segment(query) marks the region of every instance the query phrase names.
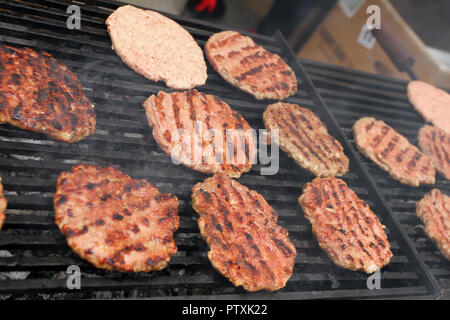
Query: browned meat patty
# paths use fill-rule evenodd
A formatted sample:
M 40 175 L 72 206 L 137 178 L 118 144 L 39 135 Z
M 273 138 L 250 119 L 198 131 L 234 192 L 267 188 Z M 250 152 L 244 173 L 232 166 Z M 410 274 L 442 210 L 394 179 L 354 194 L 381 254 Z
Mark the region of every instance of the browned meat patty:
M 107 19 L 106 23 L 114 49 L 124 63 L 141 75 L 153 81 L 163 80 L 168 87 L 179 89 L 188 89 L 205 84 L 207 77 L 207 70 L 202 51 L 190 33 L 174 21 L 156 12 L 149 10 L 144 10 L 128 5 L 117 8 Z
M 281 57 L 268 51 L 256 43 L 249 37 L 244 36 L 234 31 L 225 31 L 214 34 L 210 37 L 205 46 L 206 55 L 213 68 L 229 83 L 252 95 L 257 99 L 274 99 L 281 100 L 296 93 L 297 91 L 297 80 L 295 74 L 291 68 L 285 63 Z
M 425 120 L 432 123 L 437 127 L 449 134 L 450 134 L 450 94 L 443 90 L 421 81 L 410 81 L 407 87 L 407 95 L 410 102 L 414 107 L 422 116 Z
M 289 240 L 287 231 L 276 224 L 278 216 L 262 196 L 233 180 L 224 174 L 217 174 L 194 186 L 192 195 L 193 207 L 200 216 L 198 223 L 202 237 L 206 240 L 210 248 L 208 256 L 213 266 L 236 286 L 241 286 L 248 291 L 268 290 L 273 291 L 284 287 L 293 272 L 295 258 L 297 254 L 295 247 Z
M 45 52 L 40 54 L 29 48 L 16 48 L 6 45 L 0 45 L 0 122 L 11 124 L 20 128 L 46 134 L 55 139 L 67 142 L 76 142 L 94 133 L 96 124 L 94 107 L 83 93 L 81 84 L 73 73 L 63 64 L 55 59 L 49 54 Z
M 425 232 L 430 239 L 434 242 L 446 259 L 450 260 L 450 197 L 444 194 L 439 189 L 433 189 L 420 200 L 416 205 L 416 212 L 419 218 L 423 221 L 425 228 Z
M 422 183 L 431 184 L 435 184 L 435 170 L 430 157 L 422 153 L 405 138 L 383 122 L 370 117 L 366 117 L 358 120 L 353 127 L 354 136 L 356 145 L 360 151 L 374 162 L 381 168 L 386 171 L 395 179 L 405 184 L 412 186 L 418 186 Z
M 135 180 L 112 167 L 105 168 L 87 165 L 77 165 L 70 170 L 61 174 L 58 179 L 56 192 L 54 196 L 55 221 L 62 233 L 66 236 L 68 245 L 81 257 L 99 268 L 129 272 L 146 272 L 165 268 L 171 257 L 178 251 L 172 234 L 179 228 L 178 199 L 173 195 L 160 193 L 157 188 L 145 180 Z
M 304 186 L 302 195 L 298 198 L 299 204 L 305 215 L 312 225 L 312 230 L 320 246 L 338 266 L 351 270 L 361 270 L 368 273 L 372 273 L 388 264 L 392 256 L 389 243 L 382 224 L 367 204 L 356 195 L 346 184 L 343 180 L 332 177 L 330 178 L 317 178 Z
M 0 231 L 2 227 L 6 218 L 5 213 L 7 205 L 7 201 L 3 195 L 3 187 L 1 177 L 0 178 Z
M 342 145 L 336 139 L 329 135 L 327 129 L 316 115 L 311 111 L 294 104 L 279 102 L 268 106 L 263 115 L 264 124 L 269 131 L 278 130 L 279 142 L 280 147 L 302 167 L 310 171 L 317 176 L 338 176 L 343 175 L 348 172 L 349 160 L 344 153 Z
M 432 126 L 427 125 L 420 129 L 418 137 L 420 147 L 423 152 L 431 158 L 436 169 L 438 171 L 447 179 L 450 180 L 450 135 L 441 130 L 437 128 Z
M 153 136 L 165 153 L 188 167 L 203 173 L 218 173 L 223 172 L 232 177 L 238 177 L 243 173 L 250 170 L 257 150 L 255 135 L 251 133 L 251 128 L 245 119 L 237 112 L 231 109 L 229 105 L 213 96 L 192 90 L 193 91 L 168 93 L 162 92 L 151 96 L 143 103 L 149 123 L 153 129 Z M 208 130 L 218 131 L 209 137 Z M 233 130 L 236 136 L 229 134 Z

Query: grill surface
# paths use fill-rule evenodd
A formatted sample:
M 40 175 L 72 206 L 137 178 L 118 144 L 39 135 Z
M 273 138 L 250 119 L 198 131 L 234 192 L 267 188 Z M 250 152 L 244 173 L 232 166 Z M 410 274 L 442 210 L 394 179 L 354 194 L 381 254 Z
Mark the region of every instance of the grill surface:
M 190 204 L 190 190 L 196 182 L 205 180 L 206 176 L 181 166 L 175 166 L 154 141 L 141 104 L 148 96 L 161 90 L 170 91 L 164 85 L 146 80 L 125 66 L 112 50 L 104 23 L 105 19 L 119 4 L 108 1 L 97 1 L 88 4 L 77 2 L 81 9 L 81 30 L 68 30 L 66 25 L 68 1 L 0 1 L 0 41 L 17 46 L 25 46 L 47 51 L 74 71 L 84 86 L 85 93 L 96 106 L 97 124 L 96 133 L 81 142 L 71 145 L 51 140 L 42 135 L 25 131 L 6 125 L 0 125 L 0 171 L 9 203 L 6 222 L 0 236 L 0 250 L 8 250 L 13 257 L 0 257 L 0 279 L 7 278 L 6 271 L 30 271 L 26 280 L 0 280 L 0 294 L 4 298 L 98 298 L 173 297 L 295 299 L 304 298 L 369 297 L 380 298 L 416 296 L 434 298 L 439 296 L 437 284 L 398 223 L 397 217 L 391 214 L 378 194 L 374 183 L 356 157 L 351 145 L 316 92 L 309 79 L 280 35 L 273 37 L 254 36 L 255 40 L 273 52 L 280 54 L 296 72 L 300 89 L 296 95 L 285 100 L 312 109 L 328 126 L 329 132 L 341 142 L 350 160 L 350 172 L 343 178 L 361 198 L 365 199 L 386 226 L 394 257 L 381 272 L 381 289 L 369 290 L 366 284 L 367 274 L 340 269 L 322 252 L 312 234 L 310 225 L 304 217 L 296 202 L 303 185 L 314 178 L 280 151 L 280 171 L 275 176 L 260 176 L 258 164 L 238 181 L 261 193 L 279 213 L 279 224 L 288 230 L 298 252 L 293 276 L 282 290 L 274 293 L 263 292 L 248 294 L 243 289 L 234 287 L 213 268 L 206 256 L 207 245 L 200 237 L 196 221 L 197 217 Z M 180 199 L 180 228 L 174 236 L 179 250 L 165 270 L 146 274 L 124 274 L 96 269 L 76 256 L 67 246 L 55 225 L 52 199 L 58 175 L 77 163 L 88 163 L 106 166 L 112 165 L 135 178 L 146 178 L 163 191 L 173 193 Z M 259 102 L 227 84 L 208 66 L 208 82 L 198 90 L 218 96 L 243 115 L 254 129 L 263 129 L 262 114 L 269 102 Z M 219 27 L 189 19 L 168 15 L 188 29 L 202 47 L 212 33 L 220 31 Z M 81 290 L 69 290 L 66 285 L 67 267 L 73 264 L 80 266 L 82 273 Z M 408 204 L 397 199 L 401 204 L 400 218 L 411 219 Z M 436 266 L 430 259 L 435 250 L 424 239 L 429 255 L 425 261 Z M 392 189 L 402 195 L 398 186 Z M 403 87 L 403 83 L 398 83 L 398 91 Z M 359 98 L 350 98 L 355 104 Z
M 425 123 L 423 119 L 415 110 L 408 100 L 406 93 L 406 86 L 408 82 L 400 80 L 342 68 L 305 60 L 301 60 L 314 84 L 355 149 L 352 128 L 354 122 L 364 116 L 372 116 L 385 122 L 407 138 L 412 143 L 418 147 L 418 131 Z M 435 185 L 421 187 L 417 188 L 406 186 L 392 179 L 386 172 L 379 168 L 367 158 L 359 154 L 370 174 L 376 182 L 379 189 L 385 200 L 430 271 L 437 281 L 444 296 L 450 296 L 450 262 L 446 260 L 437 248 L 424 232 L 422 223 L 415 213 L 415 203 L 434 187 L 450 195 L 450 182 L 437 172 Z

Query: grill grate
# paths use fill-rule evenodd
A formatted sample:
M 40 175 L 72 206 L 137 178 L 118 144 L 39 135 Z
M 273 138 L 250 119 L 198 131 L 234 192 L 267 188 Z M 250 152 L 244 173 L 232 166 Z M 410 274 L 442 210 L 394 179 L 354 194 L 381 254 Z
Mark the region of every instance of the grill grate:
M 350 173 L 343 177 L 352 189 L 370 205 L 388 227 L 387 231 L 394 257 L 381 273 L 381 290 L 369 290 L 366 285 L 367 275 L 342 269 L 334 265 L 318 245 L 311 232 L 311 228 L 297 204 L 303 184 L 314 179 L 312 175 L 301 169 L 284 154 L 280 152 L 280 172 L 273 176 L 259 176 L 259 164 L 239 179 L 241 183 L 261 193 L 279 214 L 279 224 L 288 230 L 298 252 L 293 275 L 286 287 L 275 293 L 263 292 L 248 294 L 241 288 L 236 288 L 214 270 L 206 256 L 207 246 L 199 234 L 195 214 L 190 204 L 190 190 L 196 182 L 204 180 L 206 176 L 181 166 L 175 166 L 154 141 L 141 104 L 148 96 L 161 90 L 172 91 L 160 83 L 151 82 L 138 75 L 124 65 L 112 50 L 104 23 L 105 19 L 119 5 L 113 1 L 77 2 L 81 9 L 81 30 L 66 29 L 66 10 L 71 1 L 30 0 L 12 1 L 0 1 L 0 41 L 17 46 L 25 46 L 47 51 L 74 71 L 83 84 L 85 93 L 96 106 L 97 126 L 95 135 L 72 145 L 51 140 L 43 135 L 25 131 L 6 125 L 0 125 L 0 171 L 9 203 L 6 222 L 0 236 L 0 250 L 8 250 L 13 257 L 0 257 L 0 278 L 8 271 L 30 271 L 26 280 L 0 279 L 0 295 L 13 298 L 116 298 L 151 297 L 176 298 L 190 296 L 215 299 L 220 298 L 283 298 L 404 297 L 415 296 L 434 298 L 439 295 L 435 281 L 378 194 L 373 181 L 368 175 L 310 81 L 281 36 L 268 37 L 251 35 L 268 49 L 281 55 L 294 69 L 299 80 L 300 92 L 286 100 L 312 109 L 328 125 L 330 133 L 341 141 L 350 160 Z M 162 191 L 175 194 L 180 200 L 180 228 L 175 235 L 178 251 L 167 268 L 159 272 L 127 274 L 96 269 L 76 256 L 68 247 L 53 222 L 54 216 L 52 200 L 58 175 L 77 163 L 90 163 L 105 166 L 112 165 L 135 178 L 148 179 Z M 225 83 L 208 65 L 208 82 L 198 90 L 217 95 L 242 114 L 254 129 L 264 128 L 261 118 L 268 102 L 260 102 Z M 187 28 L 202 47 L 212 33 L 220 31 L 220 27 L 185 18 L 168 15 Z M 73 264 L 80 266 L 82 273 L 81 290 L 71 291 L 66 286 L 66 268 Z
M 327 65 L 315 62 L 301 60 L 309 75 L 320 94 L 322 96 L 345 133 L 348 139 L 353 142 L 352 124 L 359 118 L 365 116 L 372 116 L 384 121 L 407 138 L 412 143 L 418 147 L 418 131 L 425 123 L 423 119 L 410 104 L 406 95 L 406 89 L 407 81 L 389 78 Z M 437 281 L 444 295 L 450 296 L 450 262 L 444 258 L 437 248 L 425 234 L 423 229 L 423 225 L 415 213 L 415 203 L 433 188 L 437 188 L 450 195 L 450 182 L 437 172 L 436 179 L 436 184 L 431 186 L 422 186 L 418 188 L 406 186 L 392 179 L 387 173 L 380 169 L 368 159 L 361 155 L 360 156 L 369 172 L 376 182 L 378 187 L 391 209 L 429 269 Z

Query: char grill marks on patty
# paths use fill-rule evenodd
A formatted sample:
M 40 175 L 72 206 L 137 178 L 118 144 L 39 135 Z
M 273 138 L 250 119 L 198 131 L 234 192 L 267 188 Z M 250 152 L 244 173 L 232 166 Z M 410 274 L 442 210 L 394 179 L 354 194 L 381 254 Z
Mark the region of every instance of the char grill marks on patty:
M 279 102 L 268 106 L 263 115 L 264 124 L 269 131 L 269 137 L 272 130 L 278 130 L 279 141 L 278 142 L 281 148 L 301 166 L 310 171 L 317 176 L 329 176 L 344 175 L 348 170 L 349 160 L 344 153 L 342 145 L 333 137 L 328 133 L 327 129 L 316 115 L 311 111 L 294 104 Z
M 389 243 L 382 224 L 366 203 L 357 196 L 346 184 L 343 180 L 332 177 L 330 178 L 317 178 L 304 186 L 302 195 L 298 199 L 301 208 L 312 226 L 312 231 L 321 247 L 337 265 L 350 270 L 359 270 L 372 273 L 389 263 L 392 256 Z
M 243 173 L 250 170 L 256 155 L 256 137 L 246 120 L 226 103 L 212 95 L 202 93 L 195 90 L 170 93 L 160 92 L 156 95 L 150 96 L 143 104 L 149 123 L 153 130 L 153 136 L 165 153 L 190 168 L 205 173 L 216 173 L 223 172 L 233 177 L 238 177 Z M 215 130 L 214 134 L 208 131 Z
M 234 31 L 224 31 L 212 35 L 208 40 L 205 47 L 206 56 L 213 67 L 226 81 L 246 92 L 251 94 L 257 99 L 275 99 L 280 100 L 297 93 L 297 82 L 295 74 L 282 58 L 276 54 L 270 52 L 254 42 L 250 37 L 246 37 Z
M 450 180 L 450 135 L 439 129 L 432 126 L 426 125 L 420 129 L 418 137 L 419 145 L 422 151 L 431 158 L 436 169 L 438 171 L 448 180 Z
M 260 194 L 251 190 L 224 174 L 217 174 L 194 186 L 192 195 L 193 207 L 199 215 L 198 224 L 202 237 L 208 242 L 210 249 L 208 256 L 213 266 L 236 286 L 242 286 L 246 291 L 269 290 L 277 290 L 285 286 L 293 271 L 295 258 L 297 253 L 295 248 L 288 238 L 288 232 L 277 224 L 278 215 Z
M 395 179 L 405 184 L 412 186 L 418 186 L 423 183 L 428 184 L 435 184 L 435 170 L 431 158 L 424 154 L 417 148 L 408 142 L 408 140 L 382 121 L 369 117 L 359 119 L 354 125 L 353 129 L 356 145 L 360 151 L 388 173 Z
M 55 222 L 66 237 L 68 245 L 80 256 L 99 268 L 128 272 L 146 272 L 165 268 L 171 257 L 178 251 L 172 234 L 179 228 L 178 199 L 173 195 L 160 193 L 157 188 L 147 181 L 133 179 L 112 167 L 105 168 L 88 165 L 78 165 L 58 176 L 57 189 L 54 198 Z
M 446 259 L 450 261 L 450 197 L 444 194 L 439 189 L 433 189 L 422 198 L 416 205 L 416 214 L 421 219 L 425 226 L 424 230 L 427 235 L 437 246 Z
M 38 53 L 29 48 L 17 48 L 6 45 L 0 45 L 0 122 L 8 123 L 20 128 L 46 134 L 55 139 L 67 142 L 76 142 L 94 133 L 96 124 L 94 107 L 83 93 L 81 84 L 73 73 L 63 64 L 46 52 Z

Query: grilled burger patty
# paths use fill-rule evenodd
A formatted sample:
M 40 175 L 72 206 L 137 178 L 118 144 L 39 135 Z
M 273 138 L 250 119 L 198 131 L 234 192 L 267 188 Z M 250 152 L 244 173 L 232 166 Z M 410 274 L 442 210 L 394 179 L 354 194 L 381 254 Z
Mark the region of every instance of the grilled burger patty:
M 73 73 L 63 64 L 44 51 L 40 54 L 29 48 L 16 48 L 6 45 L 0 45 L 0 122 L 11 124 L 20 128 L 46 134 L 55 139 L 67 142 L 76 142 L 94 133 L 96 124 L 94 107 L 83 93 L 81 84 Z
M 416 211 L 417 215 L 423 222 L 425 227 L 424 230 L 427 235 L 436 245 L 444 256 L 450 261 L 450 197 L 444 194 L 439 189 L 434 189 L 427 193 L 416 205 Z
M 332 177 L 328 178 L 317 178 L 304 186 L 302 195 L 297 199 L 306 217 L 312 225 L 312 230 L 320 246 L 338 266 L 351 270 L 361 270 L 368 273 L 372 273 L 388 264 L 392 256 L 388 239 L 378 218 L 364 201 L 359 198 L 341 179 Z
M 310 171 L 317 176 L 335 176 L 343 175 L 348 172 L 349 160 L 344 153 L 342 145 L 334 138 L 328 134 L 327 129 L 316 115 L 311 111 L 294 104 L 280 102 L 269 105 L 263 114 L 263 118 L 265 126 L 269 131 L 274 130 L 278 130 L 280 147 L 302 167 Z
M 149 123 L 153 129 L 153 136 L 164 152 L 189 168 L 205 173 L 216 173 L 223 172 L 232 177 L 238 177 L 244 172 L 249 171 L 256 153 L 256 137 L 250 133 L 251 128 L 245 119 L 237 112 L 231 109 L 228 104 L 211 95 L 192 90 L 192 91 L 171 93 L 159 92 L 157 96 L 152 95 L 143 103 Z M 223 139 L 218 139 L 218 144 L 214 138 L 206 139 L 209 129 L 218 130 L 217 137 L 221 135 Z M 234 139 L 232 135 L 227 135 L 227 130 L 240 130 L 235 133 L 239 136 Z M 180 129 L 179 140 L 172 134 Z M 182 138 L 187 140 L 181 143 Z
M 297 253 L 295 248 L 288 238 L 288 232 L 276 224 L 278 218 L 277 214 L 260 194 L 247 188 L 224 174 L 217 174 L 194 186 L 192 196 L 193 207 L 200 216 L 198 223 L 202 237 L 206 240 L 210 248 L 208 256 L 213 266 L 236 286 L 242 285 L 245 290 L 249 291 L 268 290 L 273 291 L 284 287 L 293 272 L 295 258 Z
M 157 188 L 145 180 L 135 180 L 112 167 L 105 168 L 87 165 L 77 165 L 70 170 L 61 174 L 58 179 L 56 192 L 54 197 L 55 221 L 62 233 L 66 236 L 68 245 L 80 256 L 99 268 L 129 272 L 160 270 L 166 267 L 171 257 L 178 251 L 173 236 L 174 231 L 179 228 L 178 199 L 174 195 L 160 193 Z
M 207 70 L 202 51 L 192 36 L 184 28 L 174 21 L 156 12 L 149 10 L 143 10 L 126 4 L 114 11 L 106 20 L 107 27 L 114 49 L 124 63 L 141 75 L 153 81 L 163 80 L 168 87 L 179 89 L 188 89 L 205 84 L 207 77 Z
M 420 129 L 418 137 L 419 145 L 422 151 L 431 158 L 436 170 L 440 172 L 446 179 L 450 180 L 450 135 L 439 129 L 432 126 L 426 125 Z
M 356 145 L 360 151 L 374 162 L 381 168 L 388 172 L 393 178 L 405 184 L 412 186 L 418 186 L 422 183 L 435 184 L 435 170 L 431 160 L 428 156 L 419 151 L 416 147 L 409 143 L 408 140 L 382 121 L 370 117 L 366 117 L 358 120 L 353 127 L 354 136 Z
M 7 201 L 3 195 L 3 187 L 1 177 L 0 178 L 0 231 L 6 218 L 5 213 L 7 205 Z
M 289 66 L 283 61 L 281 57 L 268 51 L 253 41 L 250 37 L 246 37 L 234 31 L 224 31 L 212 35 L 208 40 L 205 46 L 206 55 L 213 68 L 228 82 L 246 92 L 251 94 L 257 99 L 276 99 L 281 100 L 296 93 L 297 91 L 297 82 L 295 74 Z
M 415 80 L 417 81 L 410 81 L 407 87 L 407 95 L 410 102 L 414 107 L 422 116 L 425 120 L 432 123 L 437 127 L 449 134 L 450 134 L 450 94 L 427 83 Z

